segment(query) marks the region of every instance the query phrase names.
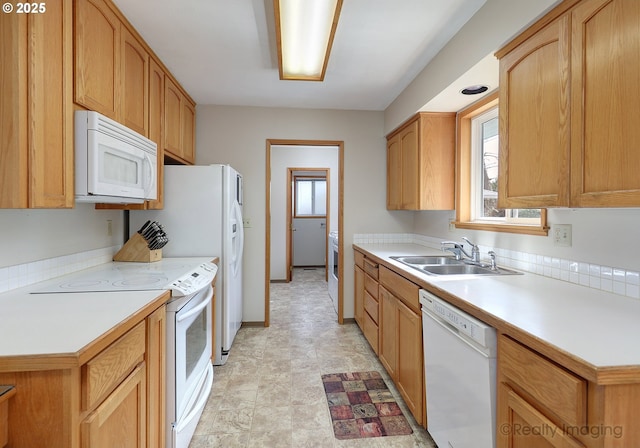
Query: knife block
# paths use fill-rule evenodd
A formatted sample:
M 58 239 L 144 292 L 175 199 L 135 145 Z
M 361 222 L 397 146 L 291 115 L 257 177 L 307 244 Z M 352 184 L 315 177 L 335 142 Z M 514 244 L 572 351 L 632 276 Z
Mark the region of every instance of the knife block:
M 162 259 L 162 249 L 155 249 L 153 250 L 149 249 L 147 241 L 138 233 L 135 233 L 113 257 L 113 261 L 142 262 L 147 262 L 147 263 L 159 261 Z

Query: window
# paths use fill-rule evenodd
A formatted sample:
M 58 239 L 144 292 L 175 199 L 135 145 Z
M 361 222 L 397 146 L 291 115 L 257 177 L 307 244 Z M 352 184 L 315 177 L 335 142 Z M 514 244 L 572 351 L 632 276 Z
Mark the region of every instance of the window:
M 294 177 L 295 186 L 294 201 L 294 217 L 326 217 L 326 178 Z
M 499 175 L 499 138 L 498 95 L 494 93 L 481 100 L 458 114 L 457 180 L 456 207 L 456 227 L 507 232 L 546 235 L 548 230 L 546 226 L 546 209 L 501 209 L 497 206 Z

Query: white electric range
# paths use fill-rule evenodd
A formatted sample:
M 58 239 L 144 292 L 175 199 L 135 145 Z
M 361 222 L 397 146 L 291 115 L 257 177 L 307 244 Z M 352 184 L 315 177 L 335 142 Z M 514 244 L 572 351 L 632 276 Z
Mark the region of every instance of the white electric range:
M 172 290 L 172 298 L 184 296 L 189 290 L 182 290 L 172 283 L 191 274 L 204 263 L 210 263 L 214 257 L 185 257 L 183 258 L 166 258 L 156 262 L 149 263 L 127 262 L 117 262 L 107 263 L 43 282 L 30 293 L 62 293 L 85 292 L 132 291 L 163 290 Z

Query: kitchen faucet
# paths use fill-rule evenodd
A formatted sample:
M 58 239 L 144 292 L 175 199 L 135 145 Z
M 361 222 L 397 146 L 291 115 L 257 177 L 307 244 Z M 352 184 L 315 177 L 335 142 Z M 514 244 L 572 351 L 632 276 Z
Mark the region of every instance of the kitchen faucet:
M 456 260 L 462 260 L 469 262 L 471 264 L 480 264 L 480 254 L 479 247 L 475 244 L 471 242 L 468 238 L 462 236 L 462 239 L 468 243 L 471 247 L 471 253 L 468 253 L 464 248 L 464 243 L 461 243 L 453 241 L 445 241 L 441 242 L 441 249 L 454 253 Z M 464 260 L 465 256 L 468 260 Z

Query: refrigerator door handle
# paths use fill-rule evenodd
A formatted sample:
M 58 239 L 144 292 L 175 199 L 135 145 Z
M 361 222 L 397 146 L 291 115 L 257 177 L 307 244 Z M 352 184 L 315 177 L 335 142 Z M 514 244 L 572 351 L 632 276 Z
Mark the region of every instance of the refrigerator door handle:
M 233 219 L 237 224 L 238 227 L 236 239 L 233 246 L 232 263 L 233 275 L 236 276 L 241 266 L 242 260 L 242 256 L 244 244 L 244 229 L 243 225 L 242 212 L 239 203 L 236 201 L 234 201 L 232 207 Z

